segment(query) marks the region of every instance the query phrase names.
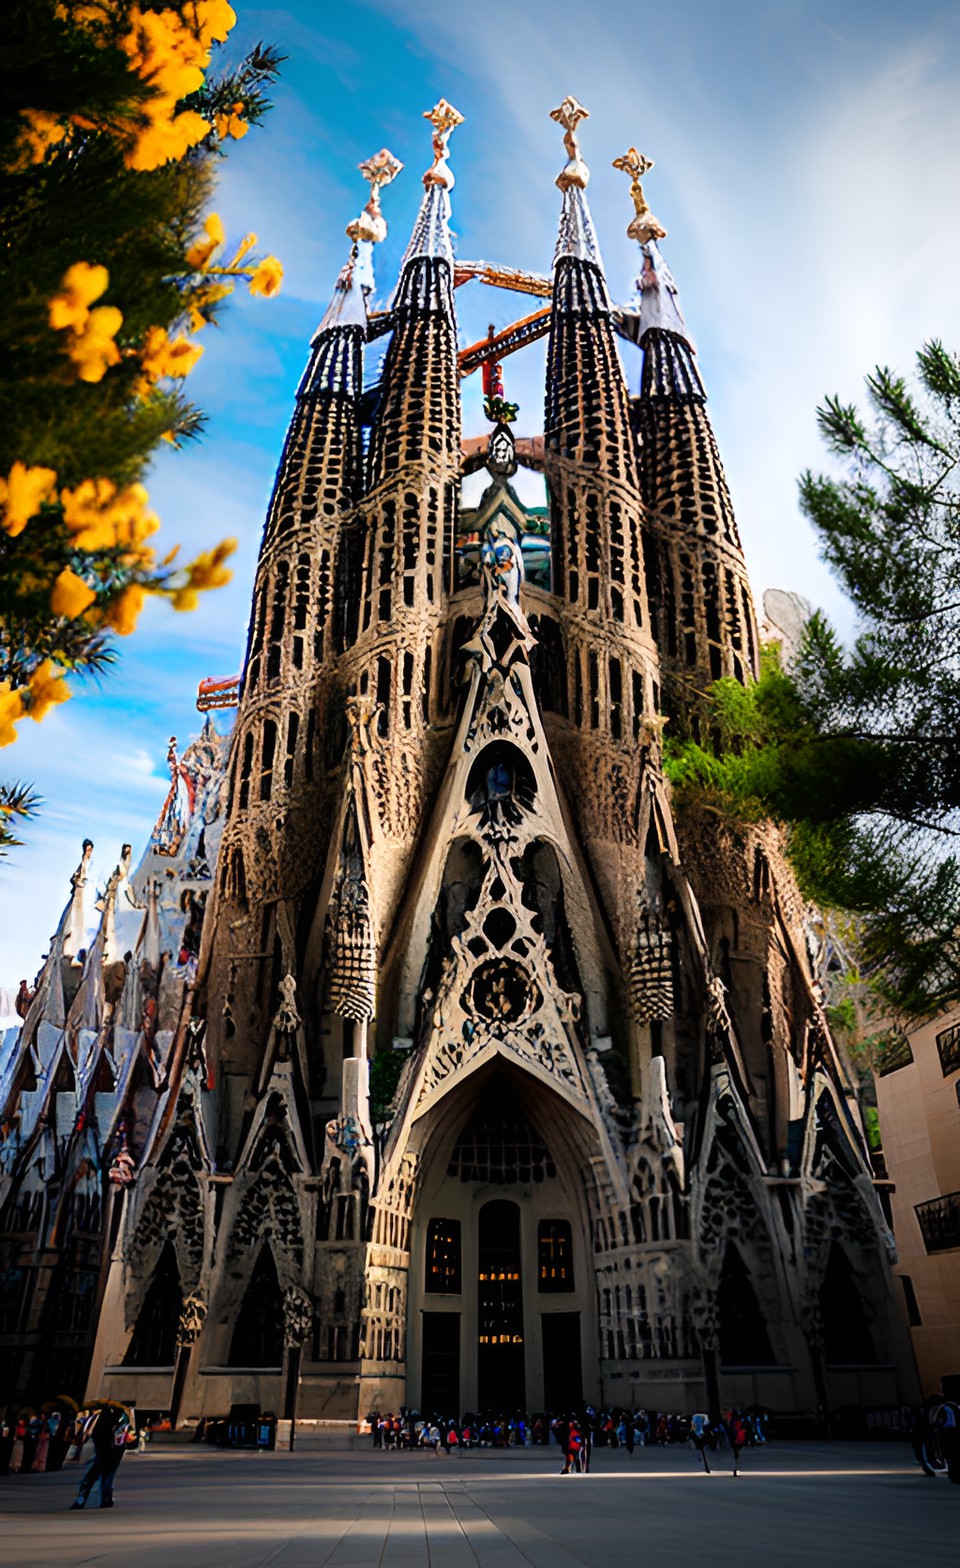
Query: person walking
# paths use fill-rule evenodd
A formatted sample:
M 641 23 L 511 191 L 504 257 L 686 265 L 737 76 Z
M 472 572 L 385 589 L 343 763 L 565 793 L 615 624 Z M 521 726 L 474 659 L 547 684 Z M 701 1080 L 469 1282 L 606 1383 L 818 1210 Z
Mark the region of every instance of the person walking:
M 698 1412 L 692 1415 L 690 1422 L 690 1439 L 702 1460 L 705 1473 L 711 1474 L 706 1452 L 710 1426 L 708 1414 Z
M 748 1438 L 747 1427 L 739 1412 L 733 1411 L 730 1416 L 728 1424 L 728 1435 L 733 1456 L 733 1474 L 735 1478 L 739 1473 L 739 1459 L 741 1451 L 746 1445 Z
M 565 1453 L 565 1467 L 560 1474 L 569 1474 L 572 1470 L 578 1472 L 582 1471 L 582 1459 L 584 1447 L 584 1437 L 578 1421 L 572 1420 L 569 1425 L 566 1442 Z
M 100 1508 L 113 1508 L 113 1489 L 115 1477 L 126 1448 L 128 1425 L 125 1412 L 112 1406 L 102 1406 L 91 1429 L 95 1455 L 81 1480 L 77 1496 L 70 1509 L 84 1509 L 95 1481 L 100 1481 Z

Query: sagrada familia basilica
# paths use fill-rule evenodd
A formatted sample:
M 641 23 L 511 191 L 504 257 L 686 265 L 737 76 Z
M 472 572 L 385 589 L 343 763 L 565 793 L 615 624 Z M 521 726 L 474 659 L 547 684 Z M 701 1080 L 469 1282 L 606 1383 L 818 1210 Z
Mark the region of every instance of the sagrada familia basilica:
M 306 1418 L 354 1419 L 370 1410 L 563 1410 L 583 1400 L 678 1411 L 758 1403 L 799 1419 L 849 1403 L 900 1404 L 914 1392 L 909 1339 L 891 1288 L 892 1244 L 847 1062 L 832 1039 L 808 958 L 803 905 L 772 829 L 672 805 L 661 762 L 663 731 L 710 740 L 707 687 L 721 675 L 747 683 L 758 671 L 757 617 L 698 362 L 640 180 L 651 165 L 633 149 L 615 163 L 630 177 L 640 276 L 629 304 L 612 303 L 591 215 L 577 128 L 587 111 L 569 97 L 554 113 L 566 143 L 558 237 L 550 277 L 454 257 L 448 139 L 462 117 L 444 100 L 431 113 L 434 158 L 389 308 L 372 311 L 372 251 L 386 233 L 379 194 L 401 167 L 386 150 L 360 167 L 372 189 L 299 388 L 263 533 L 241 684 L 206 682 L 204 706 L 238 705 L 232 735 L 207 725 L 182 756 L 171 748 L 171 791 L 140 865 L 125 854 L 99 898 L 100 929 L 84 951 L 87 846 L 35 988 L 21 990 L 22 1027 L 5 1037 L 0 1084 L 0 1333 L 8 1396 L 106 1395 L 183 1420 L 253 1407 Z M 455 292 L 472 279 L 534 297 L 535 311 L 470 348 L 459 346 Z M 508 353 L 547 338 L 544 432 L 516 437 L 498 367 Z M 490 433 L 463 439 L 460 381 L 480 369 Z M 513 481 L 519 467 L 543 476 L 546 506 L 525 506 Z

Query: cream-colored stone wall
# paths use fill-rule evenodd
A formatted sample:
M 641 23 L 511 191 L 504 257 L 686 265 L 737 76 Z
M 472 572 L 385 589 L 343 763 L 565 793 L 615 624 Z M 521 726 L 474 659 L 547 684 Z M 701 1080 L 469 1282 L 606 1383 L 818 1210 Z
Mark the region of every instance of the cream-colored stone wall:
M 877 1098 L 885 1161 L 894 1189 L 892 1196 L 893 1225 L 899 1253 L 895 1273 L 911 1280 L 922 1322 L 910 1328 L 924 1395 L 940 1393 L 942 1377 L 960 1377 L 960 1247 L 932 1254 L 926 1250 L 914 1206 L 939 1196 L 960 1191 L 960 1068 L 944 1075 L 936 1042 L 937 1035 L 960 1022 L 960 1008 L 908 1033 L 914 1061 L 877 1080 Z M 901 1306 L 906 1316 L 907 1309 L 901 1286 Z

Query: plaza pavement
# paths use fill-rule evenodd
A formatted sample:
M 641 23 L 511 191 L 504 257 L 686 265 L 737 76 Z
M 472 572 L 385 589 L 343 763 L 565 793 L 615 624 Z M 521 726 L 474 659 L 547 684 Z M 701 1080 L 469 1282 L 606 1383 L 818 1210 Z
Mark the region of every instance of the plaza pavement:
M 0 1476 L 0 1564 L 18 1568 L 301 1568 L 603 1568 L 683 1564 L 684 1568 L 771 1565 L 781 1568 L 901 1568 L 960 1560 L 960 1488 L 942 1478 L 925 1479 L 904 1445 L 784 1443 L 746 1452 L 742 1475 L 733 1479 L 729 1452 L 710 1457 L 718 1473 L 707 1477 L 688 1448 L 597 1451 L 591 1475 L 561 1477 L 558 1450 L 476 1451 L 454 1457 L 384 1453 L 357 1446 L 272 1454 L 219 1452 L 187 1445 L 125 1456 L 118 1476 L 114 1510 L 68 1511 L 82 1467 L 72 1465 L 51 1476 Z

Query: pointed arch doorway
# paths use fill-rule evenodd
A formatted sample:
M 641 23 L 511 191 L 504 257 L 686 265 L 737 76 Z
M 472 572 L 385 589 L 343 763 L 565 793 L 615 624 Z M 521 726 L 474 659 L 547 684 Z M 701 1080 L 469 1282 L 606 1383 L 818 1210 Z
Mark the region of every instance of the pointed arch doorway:
M 572 1408 L 583 1397 L 598 1397 L 587 1349 L 595 1337 L 589 1210 L 569 1115 L 552 1094 L 515 1071 L 499 1068 L 464 1083 L 462 1092 L 430 1130 L 413 1223 L 408 1321 L 407 1403 L 429 1415 L 451 1415 L 465 1410 L 494 1415 Z

